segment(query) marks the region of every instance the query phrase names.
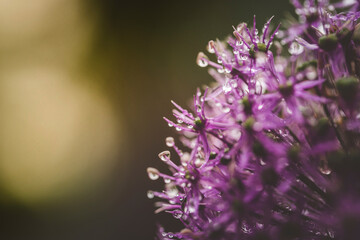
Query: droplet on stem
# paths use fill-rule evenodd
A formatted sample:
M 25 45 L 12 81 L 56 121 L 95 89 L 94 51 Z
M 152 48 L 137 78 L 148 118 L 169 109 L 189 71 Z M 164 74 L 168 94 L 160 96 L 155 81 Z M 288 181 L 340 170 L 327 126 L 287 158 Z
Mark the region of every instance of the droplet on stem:
M 151 180 L 157 180 L 159 177 L 159 172 L 156 168 L 148 167 L 147 170 L 148 176 L 150 179 Z
M 168 151 L 164 151 L 158 154 L 159 158 L 163 161 L 167 161 L 170 157 L 170 152 Z
M 174 138 L 172 137 L 167 137 L 165 143 L 166 141 L 166 146 L 171 147 L 173 147 L 175 145 Z
M 196 62 L 200 67 L 206 67 L 208 64 L 208 58 L 203 52 L 199 52 L 197 57 Z
M 147 197 L 150 199 L 153 199 L 154 198 L 154 194 L 153 191 L 149 190 L 147 193 Z

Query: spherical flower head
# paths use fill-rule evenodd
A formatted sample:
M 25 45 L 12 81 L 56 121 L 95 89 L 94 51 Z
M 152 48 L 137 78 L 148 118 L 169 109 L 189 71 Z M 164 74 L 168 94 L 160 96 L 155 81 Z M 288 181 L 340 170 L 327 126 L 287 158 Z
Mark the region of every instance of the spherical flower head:
M 251 27 L 244 22 L 233 28 L 233 35 L 224 40 L 208 41 L 207 50 L 213 57 L 200 52 L 195 62 L 201 67 L 209 69 L 209 73 L 215 80 L 210 86 L 197 90 L 193 98 L 193 104 L 189 110 L 171 101 L 175 107 L 173 113 L 175 120 L 163 119 L 180 134 L 179 141 L 169 136 L 164 142 L 169 149 L 159 153 L 159 159 L 170 167 L 166 174 L 150 167 L 146 170 L 150 179 L 156 181 L 162 178 L 165 184 L 164 190 L 147 192 L 148 198 L 158 199 L 156 213 L 167 212 L 182 223 L 184 228 L 175 233 L 167 232 L 160 225 L 157 239 L 195 239 L 199 240 L 260 239 L 278 240 L 301 239 L 358 239 L 360 218 L 360 111 L 359 107 L 360 45 L 360 28 L 358 24 L 360 13 L 352 11 L 358 8 L 358 3 L 347 5 L 344 1 L 330 5 L 328 0 L 310 1 L 292 0 L 299 21 L 280 29 L 280 23 L 275 29 L 272 25 L 273 16 L 265 23 L 261 33 L 256 27 L 255 16 Z

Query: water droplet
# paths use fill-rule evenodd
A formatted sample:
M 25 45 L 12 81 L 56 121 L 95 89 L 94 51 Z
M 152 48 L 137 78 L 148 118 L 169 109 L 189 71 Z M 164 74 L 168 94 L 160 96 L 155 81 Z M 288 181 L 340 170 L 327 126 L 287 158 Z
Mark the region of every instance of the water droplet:
M 264 224 L 257 222 L 256 225 L 258 229 L 263 229 L 264 228 Z
M 220 73 L 224 73 L 224 69 L 223 68 L 219 68 L 216 70 Z
M 232 80 L 231 79 L 230 84 L 232 88 L 236 88 L 238 85 L 236 81 L 237 80 Z
M 187 128 L 192 129 L 193 127 L 193 125 L 188 125 Z
M 207 49 L 209 53 L 215 53 L 215 43 L 212 39 L 211 42 L 210 40 L 207 46 Z
M 225 113 L 226 113 L 230 112 L 230 108 L 229 107 L 225 107 L 221 110 Z
M 257 36 L 258 33 L 258 29 L 255 29 L 255 33 Z
M 173 124 L 172 123 L 168 123 L 169 128 L 170 127 L 173 127 Z
M 328 8 L 329 11 L 334 11 L 335 9 L 336 8 L 332 5 L 329 5 Z
M 173 147 L 175 145 L 174 138 L 172 137 L 167 137 L 165 143 L 166 141 L 166 146 L 171 147 Z
M 236 42 L 236 46 L 241 46 L 243 43 L 243 41 L 241 40 L 237 40 Z
M 158 154 L 159 158 L 163 161 L 168 161 L 166 160 L 170 159 L 170 152 L 168 151 L 164 151 Z
M 305 75 L 306 75 L 306 76 L 309 80 L 313 80 L 316 79 L 317 75 L 317 72 L 315 68 L 311 68 L 309 69 L 308 69 Z
M 330 230 L 328 230 L 328 234 L 330 238 L 334 238 L 335 236 L 334 232 Z
M 220 64 L 222 64 L 222 62 L 223 62 L 221 58 L 218 58 L 217 62 Z
M 181 119 L 177 119 L 177 121 L 179 124 L 183 123 L 183 120 Z
M 147 196 L 149 199 L 153 199 L 154 197 L 154 192 L 150 190 L 147 192 Z
M 225 70 L 226 73 L 231 73 L 232 70 L 231 65 L 230 67 L 226 67 Z
M 173 215 L 176 219 L 180 219 L 183 215 L 183 213 L 179 211 L 177 211 L 173 213 Z
M 219 130 L 218 135 L 219 138 L 222 139 L 224 137 L 223 132 Z
M 194 213 L 196 210 L 194 201 L 192 200 L 193 201 L 189 201 L 188 208 L 188 212 L 190 213 Z
M 317 11 L 318 10 L 314 7 L 310 7 L 309 9 L 310 13 L 316 13 Z
M 231 91 L 232 89 L 231 85 L 230 84 L 228 79 L 227 79 L 224 84 L 222 88 L 225 93 L 227 93 Z
M 184 162 L 188 162 L 190 159 L 190 154 L 187 152 L 186 152 L 182 155 L 181 160 Z
M 171 181 L 172 180 L 168 178 L 164 178 L 164 183 L 169 184 Z
M 205 67 L 208 66 L 208 59 L 206 55 L 202 52 L 199 52 L 198 56 L 197 57 L 197 61 L 196 59 L 197 64 L 201 67 Z
M 298 43 L 296 42 L 292 42 L 290 45 L 288 50 L 290 54 L 295 55 L 299 55 L 304 51 L 304 47 Z
M 172 198 L 177 196 L 178 194 L 178 190 L 175 185 L 171 186 L 167 189 L 167 190 L 166 192 L 169 197 Z
M 181 131 L 182 129 L 180 127 L 176 127 L 176 131 Z
M 327 175 L 331 174 L 332 170 L 329 168 L 327 163 L 326 160 L 322 160 L 324 161 L 321 161 L 319 168 L 319 170 L 322 174 Z
M 242 54 L 241 57 L 242 60 L 247 60 L 248 58 L 248 56 L 244 54 Z
M 150 180 L 157 180 L 159 177 L 159 171 L 157 169 L 150 167 L 148 169 L 147 167 L 148 178 L 149 176 Z

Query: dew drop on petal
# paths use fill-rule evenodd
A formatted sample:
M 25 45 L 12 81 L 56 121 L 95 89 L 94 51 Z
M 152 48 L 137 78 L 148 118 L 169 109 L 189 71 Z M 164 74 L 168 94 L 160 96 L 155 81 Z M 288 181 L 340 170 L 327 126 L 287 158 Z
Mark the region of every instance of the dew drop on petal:
M 288 50 L 291 55 L 299 55 L 304 51 L 304 47 L 298 43 L 296 42 L 292 42 L 290 45 Z
M 222 90 L 223 88 L 224 93 L 227 93 L 231 91 L 232 89 L 231 85 L 230 84 L 228 78 L 223 85 Z
M 151 167 L 147 168 L 147 170 L 148 176 L 150 180 L 157 180 L 159 177 L 159 171 L 157 169 Z
M 175 145 L 174 138 L 172 137 L 167 137 L 165 143 L 166 141 L 166 146 L 171 147 L 173 147 Z
M 180 127 L 176 127 L 176 131 L 181 131 L 182 129 Z
M 322 174 L 327 175 L 331 174 L 332 170 L 329 168 L 327 164 L 323 163 L 322 166 L 319 167 L 319 170 Z
M 212 39 L 211 42 L 210 40 L 207 46 L 207 49 L 209 53 L 215 53 L 215 43 Z
M 167 161 L 170 157 L 170 152 L 168 151 L 164 151 L 158 154 L 159 158 L 163 161 Z
M 147 197 L 150 199 L 153 199 L 154 198 L 154 194 L 153 191 L 149 190 L 147 193 Z
M 194 213 L 196 210 L 194 202 L 194 199 L 193 201 L 189 201 L 188 208 L 188 212 L 190 213 Z
M 243 43 L 243 41 L 241 40 L 237 40 L 236 42 L 236 46 L 241 46 Z
M 219 68 L 216 70 L 220 73 L 224 73 L 224 69 L 223 68 Z
M 230 83 L 230 84 L 232 88 L 236 88 L 238 85 L 236 81 L 235 80 L 231 80 Z
M 169 187 L 166 192 L 169 197 L 172 198 L 177 196 L 178 192 L 178 190 L 175 185 L 170 187 Z
M 204 67 L 208 66 L 208 59 L 206 55 L 202 52 L 199 52 L 198 56 L 197 57 L 196 62 L 200 67 Z
M 222 110 L 225 114 L 226 113 L 230 112 L 230 108 L 228 107 L 223 107 Z
M 183 213 L 179 211 L 175 212 L 174 211 L 173 215 L 176 219 L 180 219 L 183 215 Z
M 312 68 L 308 70 L 305 75 L 306 75 L 307 79 L 311 80 L 315 80 L 317 76 L 317 72 L 315 68 Z

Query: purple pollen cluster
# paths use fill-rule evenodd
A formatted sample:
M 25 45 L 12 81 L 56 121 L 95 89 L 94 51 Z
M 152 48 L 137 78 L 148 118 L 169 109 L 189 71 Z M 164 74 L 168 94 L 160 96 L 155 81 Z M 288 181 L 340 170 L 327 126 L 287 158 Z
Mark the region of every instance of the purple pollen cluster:
M 213 60 L 200 51 L 196 61 L 200 67 L 207 67 L 215 81 L 202 90 L 198 89 L 194 97 L 192 111 L 184 109 L 173 101 L 175 121 L 164 118 L 170 127 L 174 127 L 180 134 L 181 148 L 172 137 L 166 138 L 166 143 L 175 157 L 168 151 L 161 152 L 158 157 L 170 168 L 166 174 L 154 168 L 147 168 L 150 180 L 164 179 L 165 189 L 161 191 L 148 191 L 148 198 L 158 198 L 156 214 L 163 211 L 171 214 L 183 224 L 183 229 L 176 233 L 166 232 L 160 225 L 157 239 L 236 240 L 241 239 L 264 240 L 286 240 L 295 239 L 318 240 L 333 239 L 360 240 L 360 93 L 359 88 L 360 66 L 360 24 L 357 24 L 360 14 L 359 1 L 345 0 L 331 5 L 329 0 L 292 0 L 297 18 L 285 20 L 281 28 L 272 26 L 272 17 L 259 32 L 256 26 L 255 16 L 252 26 L 242 23 L 234 27 L 233 36 L 223 41 L 217 40 L 208 42 L 207 51 L 215 56 Z

